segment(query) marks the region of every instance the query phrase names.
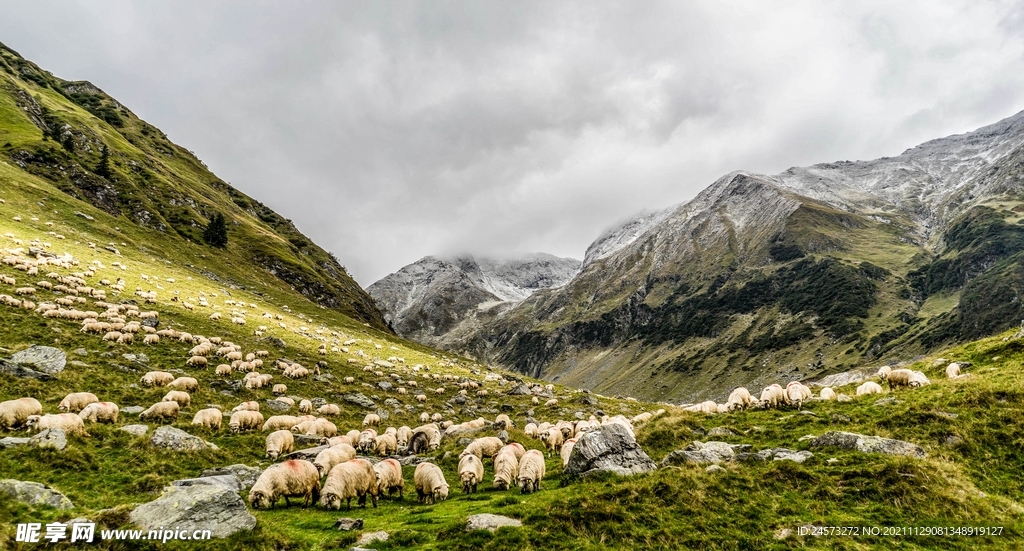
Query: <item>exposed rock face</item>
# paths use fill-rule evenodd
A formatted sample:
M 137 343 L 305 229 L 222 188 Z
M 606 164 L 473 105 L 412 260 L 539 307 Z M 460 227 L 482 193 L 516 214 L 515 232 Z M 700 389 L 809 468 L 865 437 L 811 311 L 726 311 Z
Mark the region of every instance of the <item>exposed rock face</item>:
M 671 453 L 662 460 L 661 466 L 679 465 L 684 463 L 703 464 L 714 464 L 731 460 L 736 457 L 737 452 L 744 452 L 750 449 L 750 444 L 729 444 L 725 442 L 715 441 L 702 442 L 694 441 L 685 448 Z
M 242 464 L 236 464 L 224 467 L 219 467 L 203 471 L 199 477 L 213 477 L 230 476 L 236 479 L 242 490 L 246 490 L 252 487 L 262 473 L 261 469 Z
M 67 438 L 64 430 L 57 428 L 52 428 L 41 431 L 29 438 L 29 445 L 44 448 L 51 448 L 60 451 L 64 450 L 67 445 Z
M 167 449 L 174 451 L 197 451 L 216 447 L 212 444 L 207 442 L 200 438 L 175 427 L 165 425 L 160 427 L 155 430 L 153 435 L 150 439 L 150 443 L 155 447 Z
M 223 538 L 244 530 L 252 530 L 256 525 L 256 518 L 250 514 L 238 492 L 219 484 L 196 484 L 188 486 L 171 486 L 166 489 L 161 497 L 153 501 L 139 506 L 130 513 L 131 522 L 146 530 L 173 527 L 190 530 L 210 530 L 213 537 Z
M 17 501 L 30 505 L 46 505 L 59 509 L 70 509 L 74 507 L 71 501 L 61 493 L 41 483 L 15 480 L 11 479 L 0 480 L 0 494 L 4 494 Z
M 356 393 L 354 394 L 346 394 L 342 396 L 342 399 L 347 402 L 351 403 L 364 408 L 375 408 L 376 406 L 375 402 L 361 393 Z
M 13 437 L 5 437 L 0 439 L 0 449 L 4 449 L 17 446 L 23 445 L 27 445 L 29 441 L 29 438 Z
M 501 515 L 489 514 L 476 514 L 468 517 L 467 524 L 465 529 L 467 532 L 477 530 L 487 530 L 493 532 L 502 527 L 519 527 L 523 526 L 522 521 Z
M 926 456 L 926 452 L 919 446 L 905 441 L 838 431 L 830 431 L 816 438 L 810 442 L 810 448 L 833 448 L 857 451 L 867 453 L 879 453 L 891 455 L 902 455 L 922 458 Z
M 470 333 L 484 320 L 496 315 L 541 289 L 556 287 L 568 282 L 579 270 L 580 261 L 543 254 L 536 254 L 509 260 L 498 260 L 465 256 L 450 258 L 426 257 L 376 282 L 367 289 L 399 335 L 437 346 L 459 345 L 462 335 Z
M 53 347 L 43 346 L 32 346 L 32 347 L 14 354 L 11 359 L 15 363 L 49 374 L 56 374 L 61 372 L 65 368 L 67 361 L 66 353 L 59 349 Z
M 656 470 L 656 465 L 640 447 L 627 429 L 616 423 L 612 423 L 587 432 L 579 439 L 573 449 L 563 474 L 570 478 L 577 478 L 600 472 L 609 472 L 620 475 L 633 475 Z

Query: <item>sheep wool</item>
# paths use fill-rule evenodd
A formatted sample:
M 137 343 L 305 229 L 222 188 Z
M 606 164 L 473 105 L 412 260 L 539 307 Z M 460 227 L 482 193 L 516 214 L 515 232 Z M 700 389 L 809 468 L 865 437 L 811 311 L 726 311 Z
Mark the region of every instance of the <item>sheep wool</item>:
M 496 455 L 494 459 L 494 480 L 493 485 L 495 489 L 502 490 L 507 490 L 513 485 L 518 473 L 518 461 L 513 450 L 505 448 Z
M 378 495 L 383 495 L 386 490 L 389 499 L 397 489 L 400 500 L 403 496 L 404 479 L 403 477 L 401 464 L 395 459 L 386 459 L 374 465 L 374 470 L 377 476 Z
M 528 450 L 523 456 L 519 463 L 518 481 L 521 494 L 530 493 L 539 490 L 539 485 L 545 474 L 545 463 L 543 453 L 538 450 Z
M 417 494 L 417 500 L 422 503 L 432 504 L 447 499 L 449 492 L 449 487 L 440 468 L 436 465 L 428 462 L 417 464 L 414 474 L 414 484 Z
M 116 423 L 119 415 L 119 409 L 117 405 L 111 402 L 95 402 L 88 405 L 79 412 L 79 417 L 84 421 L 107 423 Z
M 219 430 L 222 423 L 222 412 L 216 408 L 207 408 L 198 411 L 194 416 L 191 425 L 204 427 L 214 430 Z
M 294 449 L 294 438 L 292 434 L 289 430 L 278 430 L 271 433 L 267 436 L 265 444 L 266 452 L 266 457 L 272 460 L 276 460 L 279 456 L 291 453 Z
M 268 467 L 259 477 L 249 493 L 249 503 L 255 509 L 270 509 L 283 496 L 286 501 L 286 506 L 290 505 L 289 497 L 302 497 L 304 506 L 317 501 L 320 493 L 319 474 L 315 467 L 308 461 L 300 460 L 289 460 Z
M 367 495 L 371 496 L 374 508 L 377 508 L 378 493 L 377 474 L 369 461 L 362 459 L 353 459 L 336 465 L 329 471 L 321 493 L 320 503 L 323 508 L 330 510 L 337 510 L 341 508 L 341 504 L 344 500 L 350 510 L 352 497 L 358 498 L 358 506 L 365 508 Z
M 42 414 L 42 407 L 39 401 L 33 398 L 27 397 L 0 402 L 0 428 L 7 430 L 18 428 L 25 424 L 30 416 Z
M 473 454 L 468 454 L 461 456 L 458 467 L 458 472 L 462 485 L 463 493 L 476 493 L 478 484 L 483 481 L 484 469 L 483 464 L 480 458 Z

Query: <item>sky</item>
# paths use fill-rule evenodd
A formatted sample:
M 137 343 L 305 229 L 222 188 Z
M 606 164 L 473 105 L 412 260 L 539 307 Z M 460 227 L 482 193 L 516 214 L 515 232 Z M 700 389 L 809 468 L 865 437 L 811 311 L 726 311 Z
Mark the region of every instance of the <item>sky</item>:
M 689 199 L 723 174 L 740 169 L 770 174 L 813 163 L 894 156 L 922 141 L 975 129 L 1024 110 L 1024 6 L 1013 2 L 624 1 L 544 2 L 325 2 L 185 1 L 166 2 L 6 0 L 0 20 L 0 41 L 63 79 L 91 81 L 204 161 L 219 177 L 292 219 L 302 232 L 336 255 L 363 287 L 427 255 L 474 254 L 501 256 L 537 251 L 582 259 L 587 246 L 607 229 L 644 210 L 657 210 Z

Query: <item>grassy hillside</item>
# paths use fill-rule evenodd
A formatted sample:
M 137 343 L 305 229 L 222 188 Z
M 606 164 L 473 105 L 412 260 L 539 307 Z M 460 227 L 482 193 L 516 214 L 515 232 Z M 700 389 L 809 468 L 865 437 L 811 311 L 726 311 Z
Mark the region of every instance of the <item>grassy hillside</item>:
M 303 236 L 294 225 L 258 201 L 243 194 L 215 176 L 193 153 L 169 141 L 163 132 L 142 120 L 90 82 L 68 82 L 53 76 L 0 43 L 0 154 L 15 171 L 4 172 L 3 187 L 31 185 L 50 196 L 57 190 L 95 206 L 110 216 L 101 225 L 121 226 L 125 235 L 108 240 L 121 241 L 134 235 L 146 237 L 134 244 L 158 250 L 180 249 L 187 264 L 198 264 L 203 255 L 218 258 L 229 271 L 213 271 L 237 287 L 277 279 L 275 285 L 288 287 L 312 301 L 379 328 L 387 327 L 372 300 L 351 278 L 337 259 Z M 225 250 L 209 250 L 201 236 L 211 217 L 218 212 L 227 218 L 229 244 Z M 137 228 L 151 231 L 133 234 Z

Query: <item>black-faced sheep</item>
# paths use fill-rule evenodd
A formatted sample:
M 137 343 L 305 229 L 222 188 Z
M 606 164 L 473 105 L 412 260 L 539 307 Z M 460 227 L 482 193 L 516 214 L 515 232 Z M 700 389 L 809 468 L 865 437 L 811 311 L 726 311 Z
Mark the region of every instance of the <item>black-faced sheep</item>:
M 139 414 L 139 420 L 155 419 L 164 420 L 173 420 L 177 418 L 180 410 L 179 404 L 174 401 L 162 401 L 152 405 L 146 410 Z
M 276 460 L 279 456 L 291 453 L 294 449 L 294 438 L 292 434 L 289 430 L 277 430 L 267 435 L 265 444 L 266 452 L 266 457 L 272 460 Z
M 354 459 L 336 465 L 329 471 L 321 493 L 320 505 L 329 510 L 337 510 L 341 508 L 342 501 L 346 502 L 348 508 L 351 509 L 351 499 L 354 497 L 358 498 L 358 505 L 365 508 L 367 494 L 371 496 L 374 508 L 377 507 L 378 494 L 377 476 L 370 461 L 362 459 Z
M 512 449 L 504 448 L 494 457 L 494 480 L 493 485 L 495 489 L 502 490 L 507 490 L 513 485 L 517 477 L 518 471 L 518 461 L 515 453 Z
M 316 467 L 322 476 L 330 472 L 334 466 L 351 460 L 356 457 L 356 450 L 351 446 L 347 444 L 341 443 L 332 446 L 318 453 L 313 462 Z
M 249 431 L 259 430 L 264 421 L 263 415 L 256 411 L 242 410 L 244 411 L 237 411 L 232 413 L 229 423 L 230 432 L 237 433 Z
M 813 395 L 811 391 L 808 387 L 797 381 L 791 381 L 786 388 L 786 394 L 787 402 L 801 408 L 804 401 L 810 400 Z
M 484 469 L 483 464 L 480 458 L 473 454 L 467 454 L 460 457 L 458 468 L 458 472 L 464 493 L 476 493 L 478 484 L 483 481 Z
M 271 508 L 283 496 L 286 501 L 286 506 L 290 504 L 288 497 L 303 497 L 303 507 L 318 500 L 320 491 L 320 477 L 318 471 L 310 462 L 302 460 L 289 460 L 268 467 L 259 477 L 249 493 L 249 502 L 254 509 Z
M 530 450 L 525 452 L 518 465 L 518 482 L 521 493 L 530 493 L 538 490 L 540 482 L 545 477 L 545 462 L 543 453 L 538 450 Z
M 414 483 L 417 494 L 417 498 L 418 502 L 431 504 L 447 499 L 449 492 L 449 486 L 445 479 L 442 471 L 437 465 L 427 462 L 419 463 L 414 472 Z
M 377 476 L 378 495 L 383 495 L 386 490 L 389 499 L 397 489 L 400 500 L 403 496 L 404 480 L 402 472 L 402 466 L 397 460 L 391 459 L 385 459 L 374 465 L 374 470 Z

